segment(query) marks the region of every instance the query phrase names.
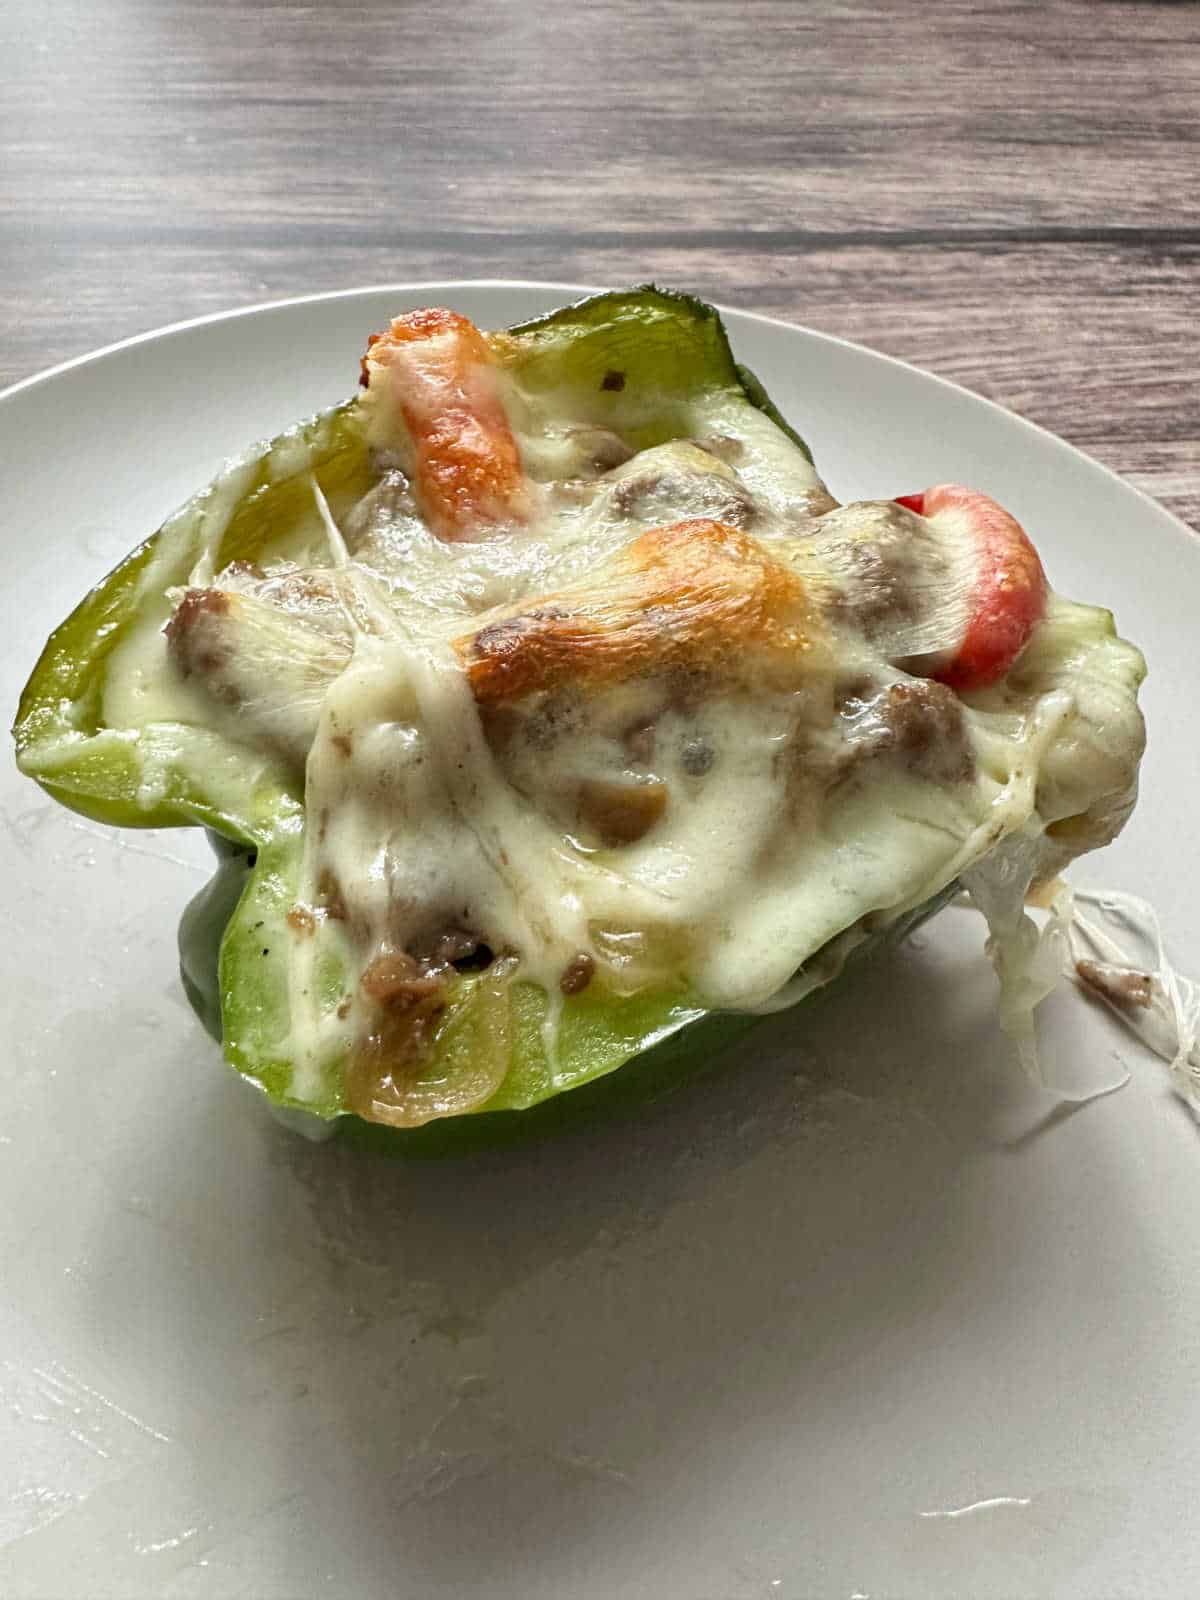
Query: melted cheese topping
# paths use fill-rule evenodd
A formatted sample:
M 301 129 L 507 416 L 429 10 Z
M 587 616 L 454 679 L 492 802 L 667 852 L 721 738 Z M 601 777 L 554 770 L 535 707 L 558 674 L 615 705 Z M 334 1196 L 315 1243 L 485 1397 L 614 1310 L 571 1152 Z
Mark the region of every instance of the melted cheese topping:
M 108 727 L 173 730 L 177 760 L 184 730 L 216 729 L 303 785 L 306 831 L 289 961 L 294 1099 L 316 1099 L 325 1070 L 371 1035 L 379 1017 L 371 964 L 411 956 L 428 964 L 449 935 L 480 944 L 552 998 L 546 1044 L 553 1061 L 553 1016 L 570 971 L 585 971 L 617 994 L 666 986 L 706 1008 L 775 1009 L 829 978 L 853 945 L 963 876 L 1002 932 L 1029 885 L 1116 830 L 1131 804 L 1142 734 L 1135 698 L 1141 662 L 1098 612 L 1053 597 L 1031 643 L 1001 685 L 961 699 L 917 671 L 961 636 L 969 587 L 964 554 L 931 543 L 925 521 L 890 503 L 835 508 L 805 456 L 761 413 L 728 394 L 693 404 L 680 440 L 637 451 L 604 428 L 572 422 L 572 396 L 531 399 L 502 371 L 494 379 L 527 476 L 510 523 L 491 500 L 485 525 L 440 538 L 423 516 L 409 476 L 415 455 L 400 412 L 384 407 L 375 381 L 361 401 L 377 465 L 374 486 L 355 503 L 332 508 L 313 482 L 312 506 L 262 573 L 213 570 L 236 490 L 200 521 L 189 584 L 163 593 L 161 573 L 148 574 L 143 619 L 113 652 L 103 714 Z M 1027 1001 L 1015 977 L 1007 990 L 1017 1012 Z

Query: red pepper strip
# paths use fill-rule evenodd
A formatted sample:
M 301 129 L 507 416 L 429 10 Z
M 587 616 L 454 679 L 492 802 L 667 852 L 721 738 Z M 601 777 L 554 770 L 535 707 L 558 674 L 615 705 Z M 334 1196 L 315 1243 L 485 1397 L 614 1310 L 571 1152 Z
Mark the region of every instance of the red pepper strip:
M 1047 582 L 1038 554 L 1019 523 L 993 499 L 960 485 L 942 484 L 915 494 L 895 497 L 896 503 L 966 536 L 966 544 L 974 551 L 976 571 L 966 632 L 951 661 L 932 676 L 957 692 L 982 688 L 1003 678 L 1024 647 L 1045 609 Z
M 439 538 L 448 541 L 467 539 L 492 527 L 522 520 L 525 481 L 518 448 L 501 401 L 492 356 L 484 336 L 469 319 L 448 310 L 432 307 L 396 318 L 387 332 L 371 337 L 363 364 L 363 382 L 378 383 L 384 375 L 411 438 L 415 454 L 414 487 L 426 519 Z

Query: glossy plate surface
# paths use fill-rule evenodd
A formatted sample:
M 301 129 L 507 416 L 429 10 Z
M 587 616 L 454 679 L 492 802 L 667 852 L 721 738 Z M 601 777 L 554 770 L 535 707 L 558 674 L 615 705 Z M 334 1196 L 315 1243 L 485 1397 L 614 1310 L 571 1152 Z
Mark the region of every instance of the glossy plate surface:
M 1133 1075 L 1125 1091 L 1043 1124 L 1051 1104 L 1019 1081 L 997 1027 L 981 924 L 956 909 L 843 991 L 770 1022 L 718 1072 L 639 1118 L 533 1148 L 439 1165 L 397 1163 L 287 1135 L 220 1062 L 186 1007 L 176 976 L 175 924 L 209 867 L 198 835 L 112 833 L 58 809 L 6 761 L 1 768 L 7 1070 L 1 1138 L 0 1593 L 28 1597 L 488 1596 L 488 1600 L 707 1600 L 1186 1595 L 1200 1588 L 1195 1486 L 1200 1480 L 1200 1135 L 1158 1063 L 1072 992 L 1047 1005 L 1048 1051 L 1083 1074 L 1119 1051 Z M 729 313 L 733 344 L 805 437 L 839 498 L 891 495 L 949 479 L 986 489 L 1025 523 L 1059 589 L 1109 606 L 1150 659 L 1143 801 L 1124 837 L 1077 876 L 1143 894 L 1160 910 L 1179 966 L 1200 970 L 1200 858 L 1192 834 L 1200 753 L 1195 683 L 1200 543 L 1165 512 L 1062 443 L 961 390 L 859 348 L 767 320 Z M 236 451 L 352 391 L 366 335 L 404 307 L 444 302 L 500 327 L 582 293 L 559 285 L 402 284 L 295 302 L 162 331 L 18 387 L 0 400 L 6 629 L 2 695 L 8 713 L 46 635 L 94 581 Z

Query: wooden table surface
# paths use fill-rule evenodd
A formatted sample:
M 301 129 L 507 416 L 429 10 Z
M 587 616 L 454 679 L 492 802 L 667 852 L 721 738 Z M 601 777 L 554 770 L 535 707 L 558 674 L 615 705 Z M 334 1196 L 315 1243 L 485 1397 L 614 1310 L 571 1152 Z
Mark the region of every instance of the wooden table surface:
M 251 0 L 5 0 L 0 9 L 0 383 L 165 321 L 312 290 L 439 277 L 522 277 L 616 283 L 650 278 L 853 338 L 956 379 L 1055 430 L 1200 525 L 1200 301 L 1200 5 L 1139 0 L 886 0 L 520 0 L 459 0 L 455 6 Z

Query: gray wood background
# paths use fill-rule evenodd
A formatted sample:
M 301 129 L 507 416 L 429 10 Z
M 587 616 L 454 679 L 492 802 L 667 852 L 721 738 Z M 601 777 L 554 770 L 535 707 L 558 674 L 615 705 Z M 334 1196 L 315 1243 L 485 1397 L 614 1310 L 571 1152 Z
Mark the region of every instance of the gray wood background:
M 614 283 L 650 278 L 851 337 L 952 377 L 1062 434 L 1200 525 L 1200 5 L 1146 0 L 890 0 L 552 0 L 297 4 L 283 0 L 1 0 L 0 34 L 0 383 L 164 321 L 306 291 L 441 276 L 522 276 Z

